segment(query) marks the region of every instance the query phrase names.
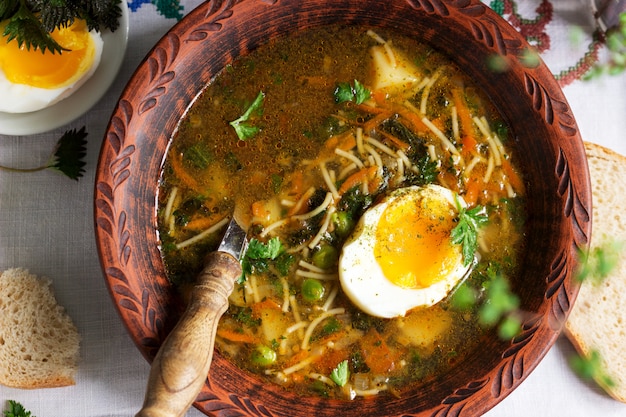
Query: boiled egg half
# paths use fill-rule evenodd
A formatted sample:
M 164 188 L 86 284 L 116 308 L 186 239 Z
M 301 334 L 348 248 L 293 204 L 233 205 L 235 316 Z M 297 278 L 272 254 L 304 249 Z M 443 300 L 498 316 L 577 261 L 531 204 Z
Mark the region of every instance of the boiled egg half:
M 428 185 L 423 187 L 412 186 L 395 190 L 376 205 L 368 209 L 360 219 L 353 233 L 344 246 L 339 261 L 339 275 L 343 290 L 356 306 L 372 316 L 387 318 L 403 316 L 411 309 L 431 306 L 441 301 L 466 274 L 472 265 L 464 266 L 461 246 L 451 243 L 451 230 L 455 227 L 458 214 L 455 199 L 464 207 L 466 203 L 452 191 L 437 185 Z
M 31 47 L 28 51 L 24 44 L 20 47 L 15 39 L 7 43 L 7 36 L 0 39 L 0 112 L 13 113 L 22 113 L 40 110 L 49 106 L 72 94 L 94 73 L 100 62 L 103 48 L 103 40 L 97 31 L 89 31 L 84 20 L 75 20 L 73 24 L 53 31 L 51 35 L 60 45 L 68 50 L 61 53 L 53 53 L 47 49 L 44 53 Z M 0 33 L 4 33 L 5 21 L 0 26 Z

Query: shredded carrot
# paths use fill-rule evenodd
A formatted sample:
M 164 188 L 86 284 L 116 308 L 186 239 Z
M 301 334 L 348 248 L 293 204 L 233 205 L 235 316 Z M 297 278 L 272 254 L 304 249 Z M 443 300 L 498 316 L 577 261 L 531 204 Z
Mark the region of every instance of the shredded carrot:
M 365 132 L 369 132 L 374 129 L 380 124 L 391 117 L 393 113 L 389 112 L 385 112 L 379 114 L 365 122 L 362 127 Z
M 385 104 L 387 98 L 387 94 L 385 91 L 378 89 L 380 90 L 375 90 L 371 92 L 371 97 L 374 101 L 376 104 L 380 106 Z
M 349 359 L 350 355 L 350 349 L 346 348 L 336 350 L 330 349 L 323 354 L 318 357 L 314 362 L 314 366 L 316 371 L 324 375 L 329 375 L 338 364 L 344 360 Z
M 173 155 L 170 159 L 170 165 L 175 174 L 174 176 L 180 180 L 185 186 L 194 191 L 202 195 L 200 187 L 197 181 L 187 172 L 183 166 L 182 161 L 182 155 Z
M 349 190 L 355 186 L 362 183 L 366 180 L 371 181 L 376 177 L 378 167 L 374 166 L 369 167 L 365 167 L 351 175 L 342 183 L 338 191 L 338 195 L 342 195 Z
M 523 195 L 525 188 L 524 184 L 521 178 L 518 174 L 513 168 L 508 159 L 502 159 L 502 169 L 509 181 L 514 190 Z
M 477 203 L 480 191 L 481 191 L 481 182 L 478 178 L 473 176 L 467 181 L 466 186 L 466 190 L 465 194 L 463 198 L 467 204 L 471 207 L 475 206 Z
M 304 349 L 299 351 L 290 357 L 285 363 L 285 368 L 287 368 L 299 363 L 305 359 L 309 356 L 309 350 Z
M 477 147 L 477 141 L 473 136 L 465 134 L 461 139 L 462 147 L 461 153 L 464 158 L 466 158 L 470 155 L 474 155 L 478 154 Z
M 378 131 L 377 133 L 381 135 L 386 139 L 393 143 L 397 148 L 401 150 L 406 151 L 410 146 L 409 144 L 390 134 L 386 132 L 382 131 Z
M 374 374 L 383 374 L 394 370 L 396 366 L 396 355 L 391 351 L 386 342 L 378 332 L 374 329 L 370 329 L 361 340 L 361 348 L 364 360 L 367 365 Z
M 263 310 L 281 310 L 281 309 L 277 302 L 269 298 L 264 299 L 264 300 L 254 304 L 252 307 L 252 318 L 257 319 L 261 317 Z
M 192 230 L 196 231 L 205 230 L 209 228 L 220 221 L 220 220 L 224 218 L 224 215 L 211 215 L 209 216 L 194 218 L 185 225 L 185 229 Z
M 217 331 L 217 335 L 222 338 L 234 342 L 252 344 L 256 344 L 260 342 L 259 338 L 253 335 L 245 333 L 230 329 L 219 327 Z
M 464 134 L 469 136 L 473 136 L 474 131 L 472 117 L 466 102 L 462 95 L 463 94 L 460 88 L 452 88 L 453 101 L 455 106 L 457 110 L 457 114 L 461 125 L 461 128 Z
M 429 132 L 430 130 L 423 122 L 418 114 L 402 106 L 394 106 L 394 110 L 399 116 L 407 121 L 411 125 L 411 129 L 417 133 Z
M 251 208 L 251 210 L 253 217 L 258 218 L 264 219 L 269 216 L 269 211 L 265 206 L 265 201 L 260 200 L 252 203 Z

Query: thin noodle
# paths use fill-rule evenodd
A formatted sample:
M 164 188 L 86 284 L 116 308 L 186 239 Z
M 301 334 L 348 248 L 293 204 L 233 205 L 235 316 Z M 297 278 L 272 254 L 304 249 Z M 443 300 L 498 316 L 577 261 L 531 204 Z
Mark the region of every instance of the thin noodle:
M 393 157 L 397 156 L 396 155 L 396 152 L 386 145 L 382 143 L 376 139 L 369 136 L 366 139 L 367 142 L 377 148 L 389 155 Z
M 347 166 L 339 173 L 338 180 L 342 180 L 348 177 L 349 174 L 353 171 L 357 169 L 357 165 L 355 163 L 351 163 Z
M 300 260 L 298 264 L 300 266 L 314 272 L 322 273 L 327 273 L 328 271 L 322 268 L 320 268 L 304 260 Z
M 330 206 L 327 212 L 323 222 L 322 226 L 316 235 L 307 246 L 312 249 L 320 242 L 327 230 L 331 219 L 332 215 L 336 210 L 335 206 Z
M 298 269 L 295 274 L 302 277 L 309 278 L 313 278 L 324 281 L 336 280 L 338 278 L 337 274 L 329 273 L 322 273 Z
M 441 141 L 445 148 L 446 148 L 454 155 L 459 155 L 459 152 L 449 139 L 425 116 L 421 120 Z
M 260 233 L 260 237 L 265 237 L 271 232 L 276 229 L 281 227 L 289 222 L 289 219 L 281 219 L 264 228 L 262 232 Z
M 337 199 L 337 201 L 340 197 L 337 190 L 335 185 L 331 178 L 329 173 L 324 162 L 321 162 L 319 166 L 323 176 L 325 182 L 330 192 L 331 198 Z
M 289 311 L 290 303 L 289 298 L 290 300 L 290 295 L 289 284 L 286 278 L 282 276 L 280 278 L 281 286 L 282 284 L 283 300 L 282 310 L 285 314 Z
M 300 198 L 296 203 L 291 212 L 293 213 L 297 213 L 310 197 L 311 198 L 315 192 L 315 187 L 311 187 L 307 189 L 307 190 Z
M 479 156 L 475 156 L 467 165 L 463 173 L 463 174 L 465 178 L 469 178 L 470 175 L 473 170 L 478 163 L 482 162 L 486 162 L 485 159 Z
M 339 285 L 333 285 L 331 292 L 329 294 L 327 299 L 322 307 L 323 312 L 324 311 L 329 311 L 338 293 L 339 289 Z
M 380 36 L 375 32 L 373 30 L 369 29 L 367 32 L 367 35 L 371 37 L 377 42 L 381 44 L 383 44 L 387 42 Z
M 351 161 L 351 162 L 355 163 L 358 168 L 363 168 L 364 166 L 363 162 L 350 152 L 345 151 L 339 148 L 336 148 L 335 151 L 336 154 L 341 156 Z
M 360 155 L 364 155 L 363 140 L 363 129 L 359 126 L 356 130 L 356 138 L 357 150 Z
M 298 323 L 302 322 L 302 319 L 301 319 L 299 306 L 297 302 L 295 295 L 290 295 L 290 302 L 292 309 L 292 314 L 296 323 Z M 304 332 L 303 327 L 297 328 L 298 332 L 298 336 L 299 340 L 302 340 L 304 336 Z
M 355 394 L 358 396 L 365 397 L 375 395 L 383 391 L 387 390 L 387 385 L 384 385 L 379 388 L 375 388 L 366 390 L 362 390 L 354 389 Z
M 178 191 L 178 187 L 173 187 L 170 192 L 165 209 L 164 210 L 162 219 L 163 218 L 168 223 L 173 210 L 172 209 L 175 200 L 177 196 Z
M 312 379 L 314 379 L 324 383 L 330 386 L 334 386 L 336 385 L 334 381 L 328 377 L 324 375 L 317 373 L 309 373 L 307 376 Z
M 283 374 L 288 375 L 304 368 L 313 362 L 313 360 L 317 358 L 313 356 L 311 356 L 294 365 L 284 369 L 282 371 Z
M 226 217 L 221 220 L 215 224 L 204 231 L 180 243 L 176 244 L 176 248 L 179 249 L 192 245 L 202 240 L 206 237 L 216 232 L 229 222 L 230 218 Z
M 345 313 L 345 308 L 336 308 L 331 310 L 330 310 L 323 313 L 312 321 L 307 328 L 303 339 L 301 345 L 302 350 L 308 349 L 311 336 L 317 325 L 319 325 L 322 321 L 331 316 Z
M 305 220 L 313 217 L 319 214 L 325 210 L 331 203 L 333 199 L 333 194 L 330 192 L 328 192 L 324 201 L 316 208 L 306 213 L 292 216 L 293 219 L 300 220 Z
M 374 161 L 374 165 L 378 166 L 380 169 L 381 171 L 384 165 L 382 159 L 380 155 L 372 146 L 366 145 L 365 144 L 365 148 L 370 154 Z
M 438 71 L 431 79 L 426 86 L 422 95 L 420 106 L 420 112 L 422 115 L 426 115 L 427 109 L 427 104 L 430 92 L 430 91 L 432 87 L 439 77 L 440 73 Z
M 494 169 L 495 162 L 494 161 L 493 153 L 490 153 L 488 161 L 487 169 L 483 178 L 483 182 L 486 183 L 489 181 Z
M 460 135 L 458 119 L 458 112 L 456 106 L 452 106 L 451 108 L 452 128 L 453 133 L 453 137 L 457 143 L 460 139 Z

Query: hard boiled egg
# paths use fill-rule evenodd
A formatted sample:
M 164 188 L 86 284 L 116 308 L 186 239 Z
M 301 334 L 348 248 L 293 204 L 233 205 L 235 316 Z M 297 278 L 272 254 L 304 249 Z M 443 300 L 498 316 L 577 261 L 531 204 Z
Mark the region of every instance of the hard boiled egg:
M 102 38 L 98 32 L 88 30 L 86 23 L 82 20 L 76 20 L 72 25 L 52 31 L 51 35 L 60 45 L 68 50 L 59 54 L 46 50 L 44 54 L 38 49 L 27 50 L 25 46 L 19 47 L 15 40 L 8 42 L 6 37 L 0 39 L 0 107 L 0 112 L 13 113 L 22 113 L 40 110 L 51 105 L 68 96 L 78 89 L 95 71 L 100 62 L 103 46 Z M 0 24 L 0 34 L 4 31 L 5 24 Z
M 464 206 L 462 198 L 446 188 L 434 184 L 423 187 L 413 186 L 396 190 L 379 203 L 366 211 L 359 221 L 353 233 L 343 248 L 339 263 L 339 272 L 342 288 L 355 305 L 370 315 L 386 318 L 403 316 L 413 308 L 431 306 L 442 300 L 467 272 L 470 266 L 464 266 L 461 246 L 451 243 L 451 231 L 456 225 L 455 220 L 458 215 L 456 208 L 455 197 Z

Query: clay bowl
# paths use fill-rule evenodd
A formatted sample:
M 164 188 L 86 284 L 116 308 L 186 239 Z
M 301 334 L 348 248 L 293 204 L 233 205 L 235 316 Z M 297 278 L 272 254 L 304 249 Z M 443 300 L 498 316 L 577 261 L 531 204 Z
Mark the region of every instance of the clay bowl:
M 526 66 L 523 58 L 530 47 L 514 29 L 479 1 L 461 0 L 246 0 L 239 2 L 206 2 L 188 15 L 159 41 L 131 78 L 112 115 L 101 150 L 95 188 L 95 225 L 100 259 L 113 302 L 135 343 L 147 360 L 152 359 L 183 308 L 180 298 L 166 279 L 156 231 L 156 197 L 161 168 L 169 142 L 183 114 L 206 83 L 227 64 L 273 38 L 311 27 L 339 23 L 391 28 L 403 34 L 416 37 L 452 57 L 480 85 L 512 126 L 515 150 L 521 157 L 522 169 L 527 181 L 529 210 L 528 241 L 524 272 L 511 285 L 520 298 L 525 319 L 521 335 L 505 342 L 494 335 L 449 374 L 403 397 L 346 402 L 296 397 L 281 388 L 266 384 L 215 354 L 208 380 L 194 405 L 208 415 L 321 416 L 475 416 L 484 413 L 508 395 L 529 375 L 554 343 L 576 297 L 577 287 L 571 276 L 577 265 L 577 249 L 586 247 L 590 235 L 591 195 L 584 149 L 571 109 L 547 67 L 542 63 Z M 509 62 L 509 71 L 495 73 L 487 68 L 488 57 L 499 54 Z

